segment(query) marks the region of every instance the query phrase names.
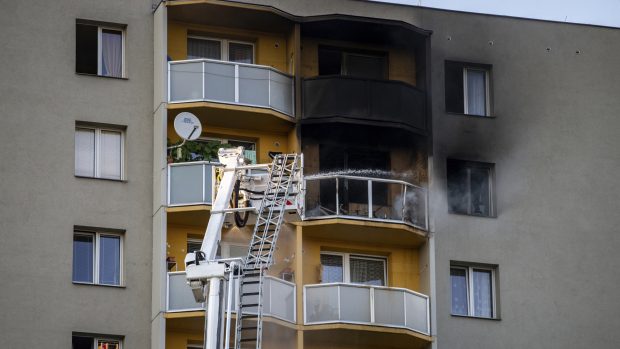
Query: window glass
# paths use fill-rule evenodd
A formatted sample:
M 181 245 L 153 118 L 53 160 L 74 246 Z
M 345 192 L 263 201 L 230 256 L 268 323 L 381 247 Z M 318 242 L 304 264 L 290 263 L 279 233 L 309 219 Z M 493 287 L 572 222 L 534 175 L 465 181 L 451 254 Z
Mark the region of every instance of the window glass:
M 472 167 L 470 170 L 470 189 L 471 213 L 475 215 L 490 216 L 490 206 L 489 177 L 490 179 L 489 169 Z
M 492 272 L 489 270 L 485 270 L 473 269 L 473 290 L 474 304 L 473 315 L 476 316 L 489 318 L 493 316 L 492 302 Z
M 116 340 L 101 339 L 97 340 L 97 349 L 120 349 L 120 341 Z
M 193 38 L 187 38 L 187 59 L 195 59 L 204 58 L 218 60 L 222 60 L 221 53 L 222 51 L 221 46 L 221 42 L 217 40 L 213 40 Z
M 119 236 L 100 235 L 99 266 L 99 283 L 111 285 L 120 285 L 120 240 L 121 240 Z
M 191 253 L 195 251 L 197 251 L 201 249 L 202 241 L 193 239 L 188 239 L 187 242 L 187 253 Z
M 450 273 L 451 282 L 452 306 L 452 314 L 459 315 L 468 315 L 468 291 L 467 273 L 466 269 L 458 268 L 451 268 Z
M 72 336 L 72 349 L 93 349 L 93 338 L 89 337 L 76 336 Z
M 322 283 L 343 282 L 343 256 L 326 254 L 321 254 L 322 275 L 321 276 Z
M 94 234 L 75 234 L 73 240 L 73 281 L 78 282 L 84 282 L 93 283 L 93 278 L 94 242 Z
M 486 73 L 484 70 L 470 69 L 466 69 L 467 94 L 466 98 L 467 102 L 467 107 L 466 114 L 485 116 L 487 115 L 486 110 Z
M 228 60 L 232 62 L 244 63 L 251 64 L 253 63 L 253 45 L 233 42 L 229 42 L 228 47 L 229 52 L 228 53 Z
M 121 179 L 121 132 L 102 130 L 101 133 L 101 153 L 100 157 L 101 169 L 101 177 L 113 179 Z
M 122 70 L 123 58 L 122 32 L 117 30 L 102 29 L 101 40 L 101 75 L 113 77 L 122 77 Z
M 75 175 L 82 176 L 94 177 L 95 173 L 95 130 L 91 129 L 87 129 L 77 128 L 75 134 Z
M 385 260 L 365 258 L 350 256 L 350 278 L 352 283 L 380 286 L 385 286 Z

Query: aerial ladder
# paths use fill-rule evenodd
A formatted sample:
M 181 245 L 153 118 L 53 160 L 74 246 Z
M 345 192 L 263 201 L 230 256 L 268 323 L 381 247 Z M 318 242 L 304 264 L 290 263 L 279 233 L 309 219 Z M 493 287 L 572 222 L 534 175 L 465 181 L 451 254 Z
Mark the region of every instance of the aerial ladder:
M 234 349 L 250 348 L 260 349 L 262 344 L 263 306 L 262 289 L 266 271 L 273 262 L 273 256 L 285 213 L 300 209 L 301 180 L 303 164 L 303 156 L 296 154 L 276 154 L 271 165 L 244 165 L 243 148 L 219 149 L 218 154 L 220 162 L 224 165 L 223 172 L 212 208 L 211 214 L 200 250 L 187 254 L 185 261 L 187 282 L 191 289 L 197 302 L 206 302 L 204 349 L 228 349 L 230 341 L 232 303 L 236 301 L 236 319 L 234 343 Z M 241 211 L 254 211 L 257 215 L 247 255 L 243 260 L 224 260 L 216 258 L 221 238 L 221 231 L 227 214 Z M 260 196 L 260 203 L 255 207 L 230 207 L 231 197 L 237 184 L 240 191 Z M 252 170 L 268 170 L 256 176 Z M 233 300 L 233 290 L 236 296 Z

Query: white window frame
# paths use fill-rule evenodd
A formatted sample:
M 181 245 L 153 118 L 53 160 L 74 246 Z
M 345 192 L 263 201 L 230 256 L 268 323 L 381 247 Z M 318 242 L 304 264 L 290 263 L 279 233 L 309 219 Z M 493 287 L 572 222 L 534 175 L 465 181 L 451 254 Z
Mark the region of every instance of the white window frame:
M 121 78 L 126 78 L 126 61 L 125 57 L 126 37 L 126 31 L 121 28 L 109 26 L 98 26 L 98 39 L 97 47 L 98 45 L 97 62 L 97 75 L 102 76 L 114 78 L 120 78 L 114 76 L 102 75 L 102 40 L 102 36 L 103 30 L 108 30 L 121 32 L 122 42 L 121 49 L 122 63 L 122 67 Z
M 457 314 L 452 313 L 452 303 L 451 306 L 451 314 L 455 316 L 464 316 L 480 318 L 497 319 L 497 297 L 496 274 L 496 267 L 472 265 L 452 264 L 454 265 L 450 265 L 450 269 L 460 269 L 466 271 L 467 297 L 467 315 Z M 491 317 L 485 317 L 474 315 L 475 306 L 474 305 L 475 300 L 474 297 L 474 285 L 473 276 L 474 270 L 489 271 L 491 272 L 491 289 L 492 305 Z M 452 291 L 452 285 L 450 282 L 450 287 Z
M 359 259 L 363 259 L 377 261 L 382 261 L 384 266 L 384 274 L 385 286 L 389 286 L 388 277 L 388 261 L 387 257 L 375 255 L 362 254 L 354 253 L 349 253 L 326 251 L 321 251 L 319 255 L 330 255 L 341 256 L 343 259 L 343 279 L 342 283 L 351 283 L 350 272 L 350 259 L 351 257 Z M 321 265 L 321 280 L 322 278 L 322 263 Z M 323 282 L 323 280 L 320 281 Z
M 490 74 L 489 69 L 475 67 L 471 67 L 465 66 L 463 69 L 463 86 L 464 108 L 464 114 L 470 115 L 483 116 L 487 117 L 490 116 Z M 469 113 L 468 98 L 468 74 L 467 74 L 469 70 L 474 71 L 480 71 L 485 73 L 485 111 L 484 115 L 472 114 Z
M 225 61 L 229 62 L 229 43 L 236 43 L 241 44 L 248 45 L 252 46 L 252 64 L 256 64 L 256 48 L 254 43 L 236 40 L 231 40 L 227 39 L 196 35 L 188 35 L 187 38 L 190 39 L 205 40 L 216 41 L 220 42 L 221 52 L 221 61 Z M 249 63 L 238 63 L 240 64 L 247 64 Z M 237 63 L 239 62 L 232 62 Z
M 93 177 L 75 174 L 77 177 L 94 178 L 113 180 L 125 180 L 125 131 L 118 128 L 86 126 L 88 125 L 77 124 L 75 128 L 76 133 L 78 129 L 87 130 L 92 130 L 95 132 L 94 151 L 94 175 Z M 120 155 L 121 168 L 120 169 L 120 179 L 110 178 L 101 176 L 100 153 L 101 155 L 101 135 L 102 131 L 116 132 L 120 133 L 121 140 Z M 74 158 L 75 156 L 75 147 L 74 149 Z
M 116 233 L 103 231 L 90 231 L 81 229 L 79 230 L 74 230 L 73 236 L 79 235 L 84 236 L 94 236 L 93 243 L 93 247 L 94 251 L 93 256 L 94 259 L 93 264 L 93 282 L 76 281 L 72 279 L 73 283 L 80 284 L 99 285 L 115 287 L 124 287 L 124 235 L 120 233 Z M 104 284 L 99 282 L 99 277 L 100 267 L 99 263 L 100 251 L 100 240 L 101 236 L 111 236 L 120 238 L 119 265 L 119 285 L 109 284 Z

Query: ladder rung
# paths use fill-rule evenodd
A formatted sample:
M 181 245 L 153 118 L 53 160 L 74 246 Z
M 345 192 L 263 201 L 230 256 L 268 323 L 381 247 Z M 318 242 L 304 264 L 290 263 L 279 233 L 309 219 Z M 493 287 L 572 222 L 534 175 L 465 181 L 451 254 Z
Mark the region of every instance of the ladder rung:
M 261 282 L 259 281 L 244 281 L 241 283 L 246 284 L 257 284 Z
M 245 326 L 241 328 L 243 329 L 241 330 L 255 330 L 259 328 L 257 326 L 253 326 L 249 327 Z
M 254 338 L 243 338 L 239 340 L 241 341 L 239 342 L 244 342 L 255 341 L 258 339 Z
M 246 293 L 242 293 L 241 295 L 242 297 L 244 296 L 248 296 L 259 295 L 259 292 L 250 292 Z
M 242 314 L 242 319 L 245 319 L 258 318 L 258 315 L 254 314 Z
M 248 304 L 241 304 L 241 308 L 254 307 L 256 307 L 260 304 L 256 303 L 250 303 Z

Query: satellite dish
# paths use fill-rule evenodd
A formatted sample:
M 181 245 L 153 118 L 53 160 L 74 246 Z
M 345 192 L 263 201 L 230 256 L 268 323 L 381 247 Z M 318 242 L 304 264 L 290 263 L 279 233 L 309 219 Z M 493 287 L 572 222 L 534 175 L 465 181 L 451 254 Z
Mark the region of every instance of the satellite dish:
M 187 112 L 181 112 L 175 117 L 174 124 L 174 128 L 176 132 L 179 136 L 185 140 L 189 140 L 191 141 L 197 139 L 201 135 L 202 129 L 201 124 L 199 120 L 194 114 Z

